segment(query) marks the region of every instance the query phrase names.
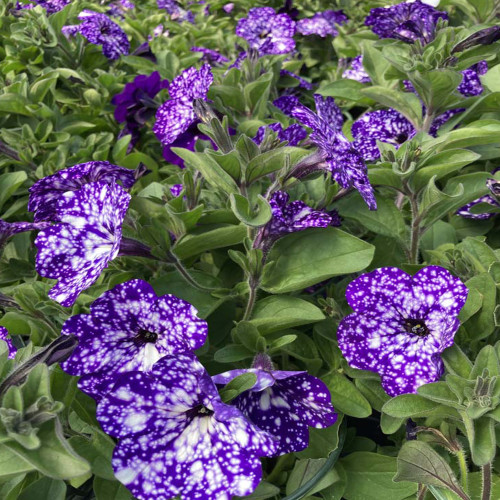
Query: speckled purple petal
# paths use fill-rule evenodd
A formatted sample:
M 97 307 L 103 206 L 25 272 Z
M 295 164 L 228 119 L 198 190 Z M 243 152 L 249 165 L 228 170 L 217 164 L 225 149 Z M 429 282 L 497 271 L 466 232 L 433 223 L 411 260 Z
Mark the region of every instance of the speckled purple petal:
M 16 354 L 17 350 L 14 346 L 11 339 L 8 336 L 8 331 L 5 327 L 1 326 L 0 327 L 0 340 L 5 342 L 7 344 L 8 354 L 8 359 L 14 359 Z
M 482 204 L 487 204 L 497 209 L 500 208 L 500 203 L 496 199 L 489 195 L 484 195 L 486 196 L 481 197 L 476 200 L 465 205 L 459 209 L 456 213 L 458 215 L 465 218 L 480 220 L 486 220 L 490 218 L 494 217 L 499 214 L 495 212 L 474 213 L 471 209 L 477 205 Z
M 483 91 L 483 87 L 479 76 L 485 74 L 488 70 L 488 66 L 486 61 L 482 61 L 461 72 L 463 76 L 462 80 L 457 89 L 461 94 L 467 97 L 480 95 Z
M 213 83 L 213 75 L 209 64 L 204 64 L 198 71 L 195 67 L 191 67 L 185 70 L 172 81 L 169 87 L 170 98 L 176 100 L 191 101 L 195 99 L 206 99 L 207 93 L 211 84 Z
M 330 128 L 337 131 L 341 131 L 343 126 L 344 121 L 342 111 L 335 102 L 334 98 L 330 97 L 324 97 L 316 93 L 314 96 L 316 111 L 319 117 L 327 123 Z
M 194 112 L 192 102 L 186 103 L 180 100 L 170 100 L 161 105 L 156 114 L 156 121 L 153 127 L 153 131 L 158 139 L 165 145 L 170 144 L 178 138 L 182 133 L 186 132 L 196 119 Z
M 297 23 L 297 31 L 303 35 L 316 35 L 324 38 L 329 35 L 332 36 L 337 36 L 338 32 L 336 28 L 337 25 L 345 23 L 348 20 L 341 10 L 336 11 L 330 10 L 316 13 L 312 18 L 301 19 Z
M 354 57 L 350 63 L 347 69 L 343 71 L 342 77 L 348 79 L 356 80 L 362 83 L 369 83 L 371 80 L 368 74 L 365 70 L 363 66 L 362 59 L 362 55 L 357 55 L 359 56 Z
M 101 272 L 118 253 L 121 239 L 121 226 L 131 197 L 118 184 L 110 185 L 101 181 L 87 184 L 77 191 L 70 191 L 61 195 L 57 208 L 57 217 L 60 223 L 41 231 L 35 241 L 38 251 L 36 259 L 36 268 L 41 276 L 59 280 L 49 293 L 50 297 L 66 306 L 72 305 L 79 293 L 95 282 Z

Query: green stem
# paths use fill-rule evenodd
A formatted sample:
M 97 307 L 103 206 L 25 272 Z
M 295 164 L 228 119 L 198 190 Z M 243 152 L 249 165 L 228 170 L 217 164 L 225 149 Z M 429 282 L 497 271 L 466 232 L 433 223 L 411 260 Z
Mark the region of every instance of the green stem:
M 281 473 L 288 465 L 294 461 L 294 456 L 291 454 L 287 454 L 279 457 L 277 461 L 275 466 L 271 472 L 266 478 L 266 482 L 274 483 L 278 478 Z
M 201 291 L 208 292 L 212 292 L 216 290 L 216 289 L 204 286 L 200 284 L 191 276 L 187 270 L 180 261 L 173 253 L 169 252 L 170 261 L 179 273 L 185 280 L 188 283 L 195 288 Z
M 257 294 L 257 282 L 250 278 L 248 283 L 250 289 L 249 291 L 247 303 L 244 314 L 241 321 L 248 321 L 251 317 L 255 303 Z
M 408 197 L 410 203 L 412 220 L 411 225 L 410 244 L 409 255 L 410 263 L 414 264 L 418 264 L 419 257 L 420 229 L 420 218 L 418 214 L 418 204 L 415 193 L 410 193 Z
M 427 110 L 424 120 L 424 121 L 420 130 L 422 132 L 424 132 L 428 133 L 431 126 L 434 120 L 435 116 L 434 112 L 430 111 L 432 110 Z
M 482 476 L 483 480 L 482 489 L 482 500 L 491 500 L 492 475 L 492 471 L 491 462 L 482 467 Z
M 461 448 L 456 454 L 460 470 L 460 473 L 462 489 L 467 493 L 468 489 L 468 470 L 465 453 Z

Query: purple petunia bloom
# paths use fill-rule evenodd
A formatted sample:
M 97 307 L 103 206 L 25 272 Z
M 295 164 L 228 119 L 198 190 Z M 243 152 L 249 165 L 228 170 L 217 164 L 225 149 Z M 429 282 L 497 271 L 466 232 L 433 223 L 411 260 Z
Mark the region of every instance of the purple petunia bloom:
M 172 19 L 180 22 L 187 21 L 193 24 L 194 22 L 194 14 L 190 11 L 184 9 L 174 0 L 157 0 L 158 8 L 165 9 Z
M 10 223 L 0 219 L 0 249 L 8 238 L 16 234 L 23 232 L 35 230 L 41 230 L 51 226 L 51 222 L 37 222 L 33 223 L 29 222 L 14 222 Z
M 277 191 L 272 196 L 269 202 L 272 212 L 272 218 L 261 230 L 253 245 L 257 248 L 261 248 L 267 251 L 276 240 L 287 234 L 311 228 L 324 228 L 330 226 L 340 226 L 340 219 L 336 211 L 329 213 L 313 209 L 300 200 L 297 200 L 289 203 L 289 194 L 281 191 Z
M 160 106 L 156 114 L 156 121 L 153 127 L 153 131 L 161 142 L 165 145 L 169 145 L 183 133 L 187 131 L 192 124 L 196 121 L 193 105 L 194 99 L 201 99 L 206 100 L 209 88 L 213 81 L 213 76 L 209 65 L 205 63 L 199 71 L 192 67 L 184 71 L 171 82 L 169 89 L 170 99 Z
M 176 184 L 172 186 L 171 185 L 170 190 L 171 193 L 174 197 L 178 197 L 181 193 L 183 189 L 183 185 L 181 184 Z
M 346 291 L 347 302 L 355 312 L 345 317 L 339 325 L 337 334 L 339 346 L 345 358 L 353 368 L 375 371 L 381 375 L 383 389 L 391 396 L 416 392 L 421 385 L 437 381 L 441 376 L 444 369 L 440 354 L 453 344 L 454 336 L 460 325 L 458 315 L 467 298 L 468 291 L 465 285 L 444 268 L 436 266 L 428 266 L 417 272 L 413 277 L 397 268 L 391 267 L 377 269 L 361 276 L 350 283 Z
M 348 20 L 347 16 L 340 10 L 336 11 L 332 10 L 327 10 L 325 11 L 316 13 L 312 18 L 308 18 L 297 21 L 297 31 L 303 35 L 317 35 L 324 38 L 329 35 L 333 36 L 337 36 L 338 32 L 335 25 L 340 25 L 344 23 Z
M 123 19 L 125 11 L 131 10 L 135 8 L 135 4 L 129 0 L 115 0 L 109 4 L 109 9 L 107 12 L 107 14 Z
M 383 142 L 391 144 L 397 148 L 416 134 L 416 130 L 412 124 L 402 115 L 398 111 L 391 109 L 386 110 L 379 110 L 366 113 L 359 119 L 354 122 L 352 126 L 352 132 L 355 147 L 361 154 L 366 161 L 372 161 L 380 158 L 380 152 L 377 145 L 377 140 Z
M 483 91 L 483 87 L 479 78 L 480 75 L 484 75 L 488 70 L 488 65 L 486 61 L 480 61 L 480 62 L 461 72 L 463 76 L 462 81 L 456 89 L 463 95 L 467 97 L 480 95 Z
M 259 146 L 264 138 L 266 130 L 271 130 L 277 133 L 277 138 L 282 142 L 287 140 L 290 146 L 296 146 L 303 140 L 307 137 L 307 133 L 303 127 L 297 124 L 293 124 L 283 130 L 281 123 L 274 123 L 269 125 L 263 126 L 259 128 L 253 139 Z
M 221 54 L 217 51 L 212 49 L 197 46 L 193 46 L 190 50 L 193 52 L 198 52 L 202 53 L 201 61 L 211 64 L 221 65 L 229 62 L 229 59 Z
M 235 398 L 232 402 L 251 422 L 263 430 L 278 438 L 278 446 L 275 455 L 301 451 L 307 447 L 309 442 L 309 435 L 308 426 L 316 428 L 324 428 L 333 425 L 338 418 L 332 406 L 330 393 L 327 387 L 321 380 L 308 374 L 304 371 L 284 371 L 274 370 L 271 360 L 266 354 L 257 354 L 251 369 L 236 369 L 211 377 L 216 384 L 226 384 L 238 376 L 247 373 L 253 373 L 258 377 L 255 385 L 249 390 Z
M 42 7 L 46 10 L 47 14 L 52 14 L 61 10 L 70 3 L 70 0 L 30 0 L 35 2 L 36 5 L 40 5 Z M 28 9 L 28 10 L 32 9 L 35 5 L 31 3 L 29 4 L 24 4 L 17 1 L 16 8 L 17 10 L 24 9 Z
M 285 114 L 292 117 L 292 110 L 296 107 L 301 105 L 300 101 L 296 96 L 292 95 L 284 95 L 279 97 L 273 101 L 273 105 L 279 109 Z
M 8 336 L 8 331 L 5 327 L 1 326 L 0 327 L 0 340 L 4 341 L 7 345 L 8 351 L 8 359 L 14 359 L 16 354 L 17 350 L 14 346 L 11 339 Z
M 38 251 L 36 259 L 36 269 L 41 276 L 59 280 L 49 293 L 49 297 L 65 306 L 72 305 L 80 292 L 92 285 L 98 278 L 101 272 L 118 254 L 122 235 L 121 227 L 131 197 L 119 184 L 109 184 L 103 181 L 87 183 L 77 191 L 69 191 L 62 194 L 57 201 L 56 218 L 59 223 L 41 231 L 35 241 Z
M 101 295 L 90 307 L 90 314 L 82 314 L 71 317 L 65 322 L 61 333 L 65 335 L 75 335 L 78 339 L 78 345 L 69 359 L 61 365 L 64 370 L 73 375 L 83 375 L 79 382 L 79 387 L 87 393 L 96 398 L 103 395 L 111 388 L 119 373 L 136 370 L 141 371 L 149 371 L 155 362 L 164 356 L 194 351 L 204 344 L 207 334 L 207 323 L 197 317 L 197 310 L 190 304 L 172 295 L 157 296 L 151 286 L 143 280 L 135 279 L 118 285 Z
M 79 190 L 83 186 L 90 183 L 101 181 L 110 184 L 120 182 L 125 189 L 131 188 L 138 179 L 147 172 L 142 165 L 134 170 L 112 164 L 106 161 L 93 161 L 73 166 L 59 171 L 38 181 L 29 188 L 30 195 L 28 205 L 28 211 L 35 212 L 34 216 L 35 222 L 46 220 L 57 221 L 57 202 L 65 192 Z
M 358 81 L 362 83 L 369 83 L 371 80 L 368 74 L 365 70 L 362 63 L 363 57 L 362 55 L 358 55 L 352 59 L 348 67 L 343 73 L 341 77 Z
M 144 75 L 139 75 L 131 82 L 126 84 L 122 92 L 116 95 L 112 98 L 111 103 L 116 106 L 114 113 L 114 117 L 118 123 L 126 122 L 123 134 L 132 134 L 131 146 L 133 146 L 139 137 L 139 130 L 156 112 L 158 105 L 153 99 L 162 89 L 167 88 L 169 84 L 168 80 L 162 80 L 159 72 L 155 71 L 148 76 Z
M 290 114 L 313 131 L 310 138 L 318 147 L 334 179 L 345 189 L 353 187 L 357 189 L 371 210 L 376 210 L 376 202 L 373 191 L 368 179 L 366 166 L 360 153 L 344 136 L 341 131 L 343 122 L 342 112 L 331 97 L 324 98 L 315 93 L 316 114 L 301 104 L 292 107 Z
M 459 209 L 456 214 L 466 218 L 480 220 L 485 220 L 494 217 L 498 215 L 498 209 L 500 209 L 500 181 L 493 179 L 488 179 L 487 185 L 491 192 L 491 195 L 486 195 L 467 204 Z M 473 207 L 480 204 L 487 204 L 493 207 L 497 211 L 491 212 L 475 213 L 472 211 Z M 500 168 L 497 168 L 491 173 L 494 174 L 500 170 Z
M 111 393 L 98 404 L 97 417 L 104 431 L 120 440 L 113 453 L 112 463 L 116 478 L 121 482 L 140 500 L 156 500 L 172 498 L 179 495 L 181 499 L 228 500 L 233 496 L 249 495 L 257 486 L 262 476 L 259 457 L 273 455 L 276 450 L 276 441 L 272 436 L 250 423 L 238 409 L 222 402 L 213 381 L 194 355 L 181 355 L 163 358 L 155 364 L 151 372 L 131 372 L 120 376 Z
M 298 86 L 299 88 L 303 88 L 307 90 L 312 90 L 313 88 L 313 84 L 312 84 L 303 78 L 296 74 L 285 69 L 281 69 L 280 72 L 280 76 L 287 76 L 292 78 L 298 81 Z
M 373 8 L 365 20 L 365 25 L 372 27 L 372 31 L 381 38 L 395 38 L 408 43 L 413 43 L 418 40 L 425 44 L 429 43 L 434 39 L 436 26 L 439 19 L 447 20 L 448 16 L 446 12 L 437 11 L 434 7 L 424 4 L 419 0 L 413 2 L 405 2 L 395 5 L 384 7 Z
M 247 40 L 251 48 L 258 50 L 260 55 L 277 54 L 286 54 L 295 49 L 295 42 L 293 38 L 295 33 L 296 23 L 286 13 L 277 14 L 273 8 L 269 7 L 257 7 L 249 9 L 248 17 L 239 20 L 236 29 L 236 34 L 241 37 Z
M 84 21 L 79 25 L 65 26 L 61 29 L 66 36 L 73 36 L 78 33 L 85 37 L 89 42 L 98 45 L 102 45 L 103 54 L 110 60 L 116 60 L 122 55 L 128 55 L 130 46 L 127 36 L 121 27 L 104 14 L 95 12 L 90 10 L 84 10 L 77 17 Z

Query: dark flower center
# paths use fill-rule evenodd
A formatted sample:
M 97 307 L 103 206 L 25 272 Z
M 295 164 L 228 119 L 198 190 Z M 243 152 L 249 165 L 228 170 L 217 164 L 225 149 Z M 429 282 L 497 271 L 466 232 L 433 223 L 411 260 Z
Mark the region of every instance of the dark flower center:
M 430 333 L 424 321 L 419 319 L 405 319 L 405 326 L 406 332 L 420 337 L 425 337 Z
M 149 330 L 140 329 L 136 336 L 135 336 L 133 340 L 136 345 L 143 345 L 147 343 L 154 343 L 156 342 L 158 338 L 158 334 L 157 333 L 148 331 Z
M 214 414 L 214 411 L 209 409 L 205 405 L 201 404 L 198 405 L 187 412 L 188 416 L 191 418 L 202 417 L 206 417 L 210 416 Z
M 408 134 L 406 133 L 401 133 L 396 136 L 396 142 L 399 144 L 401 144 L 405 142 L 408 138 Z

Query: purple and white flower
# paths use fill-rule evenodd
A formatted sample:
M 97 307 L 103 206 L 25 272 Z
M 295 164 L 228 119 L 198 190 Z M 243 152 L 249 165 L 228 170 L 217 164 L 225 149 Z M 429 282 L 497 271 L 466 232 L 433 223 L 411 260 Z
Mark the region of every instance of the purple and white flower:
M 260 127 L 259 128 L 253 140 L 260 145 L 265 136 L 266 130 L 271 130 L 277 133 L 277 138 L 282 142 L 287 140 L 290 146 L 296 146 L 303 140 L 307 138 L 307 133 L 303 127 L 298 124 L 293 124 L 288 127 L 285 130 L 281 124 L 282 123 L 275 123 Z
M 34 213 L 35 222 L 46 220 L 57 221 L 57 207 L 58 201 L 65 192 L 78 190 L 87 184 L 100 181 L 110 184 L 120 182 L 125 189 L 130 189 L 139 178 L 147 172 L 142 165 L 134 170 L 112 164 L 106 161 L 92 161 L 69 167 L 37 181 L 34 185 L 29 188 L 30 195 L 28 205 L 28 210 Z
M 35 2 L 33 5 L 33 3 L 25 4 L 18 1 L 16 5 L 16 9 L 20 10 L 21 9 L 28 9 L 28 10 L 32 9 L 35 5 L 39 5 L 44 8 L 49 15 L 59 11 L 63 9 L 63 8 L 70 3 L 70 0 L 29 0 Z
M 200 52 L 202 55 L 201 60 L 206 63 L 218 65 L 221 65 L 229 62 L 229 59 L 221 54 L 217 51 L 212 49 L 197 46 L 194 46 L 189 49 L 193 52 Z
M 165 9 L 172 19 L 180 22 L 187 21 L 194 24 L 194 15 L 191 11 L 183 9 L 175 0 L 157 0 L 157 4 L 159 9 Z
M 418 39 L 425 45 L 434 39 L 436 26 L 439 19 L 447 20 L 448 16 L 446 12 L 437 11 L 434 7 L 425 4 L 418 0 L 412 2 L 405 2 L 385 7 L 379 7 L 371 9 L 370 13 L 365 20 L 365 25 L 371 27 L 373 32 L 381 38 L 395 38 L 408 43 L 413 43 Z
M 313 88 L 313 84 L 312 84 L 303 78 L 296 74 L 292 72 L 285 69 L 281 69 L 280 72 L 280 76 L 287 76 L 292 78 L 298 81 L 298 87 L 307 90 L 312 90 Z
M 335 424 L 337 416 L 331 403 L 331 396 L 328 388 L 321 380 L 308 374 L 304 371 L 280 371 L 274 369 L 270 358 L 265 354 L 257 354 L 251 369 L 236 369 L 211 377 L 216 384 L 227 384 L 237 376 L 247 373 L 254 373 L 257 378 L 255 385 L 249 390 L 236 397 L 232 402 L 251 422 L 263 430 L 278 438 L 278 446 L 275 455 L 301 451 L 308 447 L 309 439 L 309 432 L 308 427 L 325 428 Z
M 337 26 L 347 22 L 348 19 L 341 9 L 337 11 L 331 10 L 328 10 L 316 13 L 312 18 L 308 18 L 297 21 L 297 31 L 303 35 L 307 36 L 310 35 L 316 35 L 324 38 L 329 35 L 334 37 L 338 35 Z
M 190 304 L 172 295 L 157 296 L 151 286 L 143 280 L 136 279 L 118 285 L 101 295 L 90 307 L 90 313 L 73 316 L 66 321 L 62 329 L 62 335 L 75 335 L 78 339 L 78 345 L 69 359 L 61 365 L 64 370 L 73 375 L 83 375 L 79 382 L 80 388 L 97 399 L 110 389 L 119 373 L 130 371 L 150 371 L 155 362 L 164 356 L 194 351 L 204 344 L 207 334 L 207 322 L 197 317 L 197 310 Z
M 238 409 L 222 402 L 213 381 L 194 355 L 181 355 L 163 358 L 155 364 L 150 372 L 131 372 L 120 376 L 111 393 L 98 404 L 97 417 L 104 431 L 120 440 L 114 451 L 112 462 L 116 477 L 140 500 L 164 500 L 178 496 L 182 499 L 229 500 L 233 496 L 249 495 L 257 486 L 262 476 L 259 457 L 274 455 L 276 451 L 276 442 L 272 436 L 250 423 Z
M 122 237 L 121 227 L 131 197 L 119 184 L 110 184 L 102 181 L 86 184 L 77 191 L 67 191 L 59 197 L 56 209 L 56 219 L 58 223 L 39 232 L 35 242 L 38 249 L 36 260 L 36 269 L 41 276 L 59 280 L 49 293 L 49 297 L 66 306 L 71 306 L 80 292 L 92 285 L 98 278 L 101 272 L 118 254 Z
M 14 359 L 17 352 L 17 350 L 14 346 L 11 339 L 8 336 L 8 331 L 5 327 L 1 326 L 0 327 L 0 340 L 5 342 L 7 344 L 8 354 L 8 359 Z
M 421 385 L 437 381 L 441 376 L 444 369 L 440 354 L 453 344 L 454 336 L 460 325 L 458 315 L 467 298 L 468 291 L 465 285 L 444 268 L 436 266 L 427 266 L 411 276 L 395 267 L 381 268 L 360 276 L 349 284 L 346 291 L 347 302 L 355 312 L 345 317 L 339 325 L 337 335 L 340 349 L 351 367 L 380 373 L 384 390 L 391 396 L 416 392 Z
M 358 55 L 351 60 L 347 69 L 343 71 L 342 77 L 358 81 L 362 83 L 369 83 L 371 80 L 368 74 L 365 70 L 362 62 L 363 60 L 363 55 Z
M 286 13 L 277 14 L 273 8 L 269 7 L 256 7 L 249 10 L 248 17 L 239 20 L 236 29 L 236 34 L 241 37 L 247 40 L 251 48 L 258 50 L 260 55 L 275 54 L 286 54 L 294 50 L 295 46 L 294 36 L 296 27 L 296 23 Z
M 128 55 L 130 46 L 127 36 L 120 26 L 110 19 L 107 15 L 89 10 L 83 10 L 77 17 L 83 21 L 80 25 L 63 26 L 62 31 L 66 36 L 74 36 L 79 33 L 87 39 L 90 43 L 102 46 L 103 53 L 109 60 L 116 60 L 122 55 Z
M 457 89 L 461 94 L 467 97 L 480 95 L 484 90 L 479 76 L 485 74 L 488 70 L 488 65 L 486 61 L 480 61 L 480 62 L 461 72 L 463 76 L 462 80 Z
M 500 181 L 495 179 L 489 179 L 486 184 L 492 193 L 484 196 L 483 196 L 467 204 L 459 209 L 456 214 L 466 218 L 480 220 L 486 220 L 498 215 L 500 207 Z M 474 213 L 473 208 L 474 207 L 481 204 L 486 204 L 491 206 L 496 211 L 490 212 Z M 494 174 L 500 170 L 500 168 L 497 168 L 491 173 Z
M 169 145 L 183 133 L 187 131 L 192 124 L 196 121 L 193 105 L 194 99 L 201 99 L 206 100 L 209 88 L 213 81 L 213 76 L 209 65 L 205 63 L 200 70 L 191 67 L 184 71 L 172 81 L 169 87 L 170 100 L 161 105 L 156 114 L 156 121 L 153 127 L 153 131 L 161 142 L 165 145 Z
M 14 222 L 10 223 L 0 218 L 0 249 L 6 241 L 12 236 L 19 233 L 24 232 L 36 230 L 41 230 L 51 226 L 51 222 L 37 222 L 33 223 L 29 222 Z

